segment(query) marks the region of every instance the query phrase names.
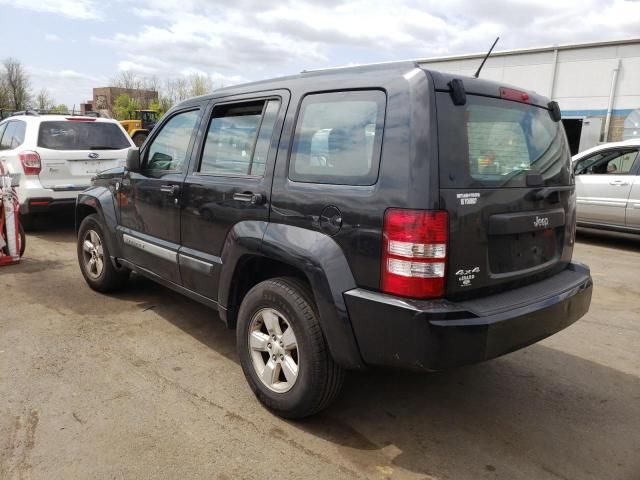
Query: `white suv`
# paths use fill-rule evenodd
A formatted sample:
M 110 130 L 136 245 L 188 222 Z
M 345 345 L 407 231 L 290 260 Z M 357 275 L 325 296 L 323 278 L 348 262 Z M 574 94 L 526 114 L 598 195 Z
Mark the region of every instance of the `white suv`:
M 8 117 L 0 122 L 0 159 L 5 161 L 16 186 L 23 222 L 27 223 L 33 214 L 65 208 L 73 208 L 78 193 L 88 187 L 92 178 L 97 172 L 124 165 L 128 150 L 135 145 L 117 120 L 81 116 L 43 115 L 29 112 L 25 114 Z

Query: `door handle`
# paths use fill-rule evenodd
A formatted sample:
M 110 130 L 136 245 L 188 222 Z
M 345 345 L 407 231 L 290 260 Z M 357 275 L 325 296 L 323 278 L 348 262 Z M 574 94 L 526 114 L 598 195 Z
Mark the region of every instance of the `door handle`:
M 626 181 L 622 180 L 614 180 L 610 182 L 609 181 L 610 185 L 617 186 L 625 186 L 630 184 Z
M 168 194 L 174 196 L 178 195 L 178 194 L 180 190 L 180 186 L 178 185 L 163 185 L 160 187 L 160 191 Z
M 233 193 L 233 200 L 240 201 L 250 203 L 253 205 L 259 205 L 263 203 L 264 199 L 263 195 L 250 192 L 246 192 L 242 193 Z

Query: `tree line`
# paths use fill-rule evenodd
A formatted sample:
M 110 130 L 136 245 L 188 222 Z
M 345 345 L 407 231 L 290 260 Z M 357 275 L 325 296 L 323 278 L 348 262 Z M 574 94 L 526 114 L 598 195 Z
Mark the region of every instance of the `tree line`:
M 217 88 L 223 87 L 222 83 L 215 85 L 211 78 L 203 74 L 194 73 L 188 76 L 162 80 L 155 76 L 141 76 L 129 71 L 123 71 L 111 80 L 111 86 L 128 90 L 128 92 L 117 97 L 113 106 L 113 115 L 120 120 L 130 118 L 136 110 L 145 109 L 156 110 L 161 116 L 174 105 L 189 98 L 210 93 Z M 158 92 L 158 99 L 152 102 L 148 102 L 148 97 L 142 94 L 138 94 L 142 89 Z
M 155 76 L 140 76 L 128 71 L 122 71 L 110 81 L 111 86 L 129 90 L 128 94 L 121 95 L 114 102 L 112 114 L 119 119 L 128 119 L 135 110 L 144 109 L 150 109 L 158 111 L 161 115 L 168 110 L 175 104 L 194 96 L 204 95 L 210 93 L 217 88 L 221 88 L 223 84 L 216 85 L 207 75 L 195 73 L 188 76 L 162 80 Z M 31 109 L 42 111 L 65 112 L 71 111 L 66 104 L 58 104 L 47 89 L 43 88 L 36 93 L 32 91 L 30 78 L 25 68 L 20 61 L 14 58 L 6 58 L 0 67 L 0 109 L 13 110 L 17 111 Z M 159 93 L 156 101 L 150 102 L 142 95 L 136 94 L 140 90 L 152 90 Z
M 0 67 L 0 108 L 19 111 L 34 108 L 41 110 L 58 111 L 65 112 L 68 110 L 66 105 L 57 105 L 46 88 L 43 88 L 34 95 L 31 89 L 30 79 L 23 65 L 17 59 L 11 58 L 6 58 Z

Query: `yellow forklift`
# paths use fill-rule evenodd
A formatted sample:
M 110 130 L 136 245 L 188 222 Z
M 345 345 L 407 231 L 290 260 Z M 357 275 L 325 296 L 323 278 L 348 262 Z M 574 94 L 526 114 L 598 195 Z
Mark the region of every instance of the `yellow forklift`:
M 136 110 L 131 116 L 132 118 L 125 120 L 121 120 L 120 122 L 132 139 L 135 145 L 139 147 L 143 144 L 149 133 L 153 128 L 157 122 L 158 116 L 158 112 L 151 110 Z

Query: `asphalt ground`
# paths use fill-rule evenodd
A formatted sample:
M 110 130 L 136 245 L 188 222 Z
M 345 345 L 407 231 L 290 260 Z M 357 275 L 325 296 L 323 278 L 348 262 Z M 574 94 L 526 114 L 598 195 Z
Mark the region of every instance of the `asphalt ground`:
M 211 310 L 143 278 L 133 277 L 126 292 L 102 296 L 86 287 L 77 265 L 72 221 L 58 216 L 28 234 L 26 257 L 20 265 L 0 268 L 0 479 L 69 479 L 73 478 L 124 479 L 168 478 L 245 479 L 349 478 L 436 479 L 640 479 L 640 237 L 580 230 L 574 257 L 590 265 L 596 285 L 590 313 L 569 328 L 533 346 L 486 363 L 433 374 L 381 371 L 349 375 L 341 396 L 326 412 L 300 423 L 281 420 L 262 408 L 247 387 L 236 356 L 234 331 L 228 331 Z

